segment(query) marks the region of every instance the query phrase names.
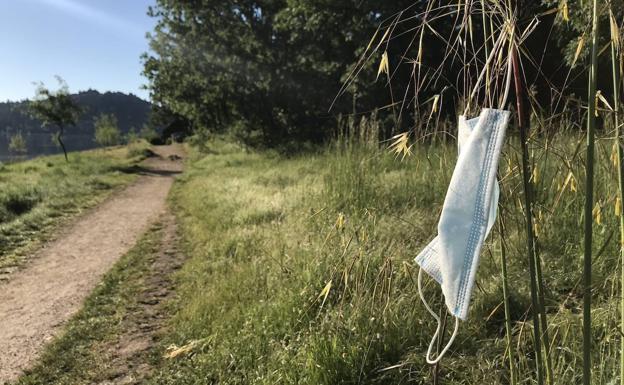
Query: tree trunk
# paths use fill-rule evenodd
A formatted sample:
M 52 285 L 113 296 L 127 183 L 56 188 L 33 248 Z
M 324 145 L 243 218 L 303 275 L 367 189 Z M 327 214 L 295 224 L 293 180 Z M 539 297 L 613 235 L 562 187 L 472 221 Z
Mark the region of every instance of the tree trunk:
M 59 127 L 59 131 L 57 134 L 56 138 L 63 151 L 66 162 L 68 162 L 68 157 L 67 153 L 66 148 L 63 142 L 62 137 L 64 133 L 64 127 L 62 126 Z

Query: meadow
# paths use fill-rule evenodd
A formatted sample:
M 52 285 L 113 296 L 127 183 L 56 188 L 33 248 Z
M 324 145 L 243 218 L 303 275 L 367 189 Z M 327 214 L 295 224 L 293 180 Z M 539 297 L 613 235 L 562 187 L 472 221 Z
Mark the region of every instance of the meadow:
M 132 172 L 132 167 L 144 158 L 145 143 L 135 143 L 127 147 L 72 153 L 69 162 L 65 161 L 62 155 L 40 157 L 29 161 L 0 164 L 0 280 L 3 273 L 7 274 L 19 267 L 33 250 L 76 215 L 100 202 L 112 192 L 133 181 L 136 176 Z
M 185 162 L 185 171 L 153 170 L 176 178 L 167 200 L 171 212 L 162 216 L 103 278 L 69 321 L 54 318 L 49 328 L 64 327 L 17 383 L 91 384 L 110 383 L 266 385 L 273 384 L 453 384 L 624 385 L 624 148 L 621 136 L 622 2 L 545 1 L 387 2 L 200 2 L 161 0 L 146 11 L 155 22 L 148 49 L 140 58 L 154 112 L 149 124 L 164 125 L 163 138 L 191 135 L 186 154 L 163 156 L 162 161 Z M 438 365 L 427 365 L 426 351 L 438 325 L 419 297 L 419 267 L 413 260 L 434 236 L 457 155 L 455 123 L 444 120 L 461 112 L 474 115 L 483 106 L 511 110 L 514 123 L 509 129 L 498 171 L 501 190 L 497 221 L 483 248 L 468 320 L 462 323 L 450 351 Z M 68 164 L 59 156 L 0 166 L 0 281 L 7 281 L 47 239 L 62 233 L 76 216 L 135 179 L 139 163 L 148 153 L 144 144 L 72 154 Z M 41 83 L 29 108 L 43 123 L 57 126 L 59 145 L 63 127 L 75 126 L 81 111 L 61 80 L 60 90 L 51 92 Z M 443 336 L 450 338 L 452 322 L 438 284 L 426 277 L 423 294 L 444 319 Z M 107 138 L 97 135 L 102 146 L 118 142 L 116 131 Z M 181 262 L 168 270 L 158 267 L 163 260 Z M 329 116 L 340 117 L 338 135 Z M 117 226 L 128 224 L 109 214 Z M 153 207 L 142 200 L 133 207 Z M 118 124 L 111 114 L 108 129 Z
M 250 151 L 230 143 L 213 143 L 205 154 L 194 149 L 186 172 L 173 188 L 172 204 L 179 218 L 184 249 L 190 258 L 178 276 L 179 290 L 165 346 L 177 348 L 172 358 L 163 358 L 152 384 L 218 383 L 223 384 L 378 384 L 428 383 L 435 377 L 448 384 L 508 383 L 513 369 L 515 383 L 533 383 L 535 370 L 528 266 L 517 133 L 511 129 L 500 166 L 501 194 L 498 223 L 483 250 L 468 322 L 462 324 L 452 351 L 435 370 L 425 364 L 424 353 L 437 324 L 422 307 L 416 288 L 417 267 L 412 259 L 436 233 L 436 224 L 457 153 L 453 139 L 441 138 L 415 145 L 404 161 L 372 141 L 354 138 L 339 140 L 323 151 L 287 158 L 268 152 Z M 581 133 L 565 130 L 556 134 L 534 133 L 529 147 L 534 170 L 530 179 L 535 189 L 535 229 L 543 276 L 550 351 L 548 379 L 553 384 L 577 383 L 581 379 L 582 345 L 582 227 L 584 164 Z M 602 137 L 597 141 L 593 279 L 592 344 L 594 383 L 609 383 L 618 379 L 620 334 L 618 330 L 620 266 L 617 217 L 622 205 L 616 198 L 615 149 L 612 138 Z M 426 295 L 439 309 L 441 294 L 437 285 L 427 284 Z M 504 280 L 508 286 L 507 316 L 502 288 Z M 507 259 L 503 275 L 502 251 Z
M 339 139 L 325 148 L 289 157 L 271 151 L 251 150 L 230 140 L 214 139 L 205 147 L 188 146 L 189 159 L 170 196 L 170 205 L 177 218 L 181 249 L 187 261 L 175 275 L 176 296 L 166 307 L 168 321 L 157 342 L 144 356 L 153 369 L 147 384 L 406 384 L 410 383 L 495 384 L 519 383 L 535 383 L 535 363 L 529 275 L 517 131 L 510 129 L 499 171 L 501 194 L 498 225 L 485 243 L 468 321 L 462 325 L 450 352 L 437 368 L 425 364 L 425 351 L 437 324 L 422 306 L 416 287 L 417 267 L 413 259 L 435 234 L 437 221 L 457 152 L 453 138 L 439 136 L 411 148 L 412 154 L 402 159 L 375 141 L 358 136 Z M 554 384 L 578 383 L 582 375 L 582 223 L 584 164 L 581 132 L 565 131 L 552 134 L 534 132 L 529 146 L 534 170 L 531 180 L 536 192 L 535 223 L 543 276 L 550 351 L 549 381 Z M 39 364 L 19 382 L 25 384 L 46 381 L 59 384 L 93 383 L 114 377 L 105 348 L 123 332 L 120 328 L 136 306 L 135 301 L 160 236 L 156 226 L 111 271 L 67 326 L 66 332 L 46 349 Z M 615 383 L 619 368 L 619 279 L 621 272 L 618 244 L 616 181 L 613 140 L 602 135 L 597 143 L 595 230 L 592 345 L 594 384 Z M 428 279 L 424 294 L 438 309 L 442 309 L 440 289 Z M 502 282 L 508 283 L 507 313 Z
M 331 384 L 428 382 L 477 383 L 598 384 L 624 382 L 622 299 L 623 188 L 620 106 L 622 59 L 622 2 L 545 1 L 531 2 L 360 2 L 355 9 L 286 3 L 249 12 L 259 29 L 247 28 L 249 16 L 240 17 L 239 8 L 214 6 L 230 23 L 223 23 L 209 12 L 173 1 L 160 4 L 153 52 L 144 71 L 156 100 L 169 101 L 169 107 L 200 130 L 224 133 L 271 148 L 291 142 L 299 152 L 307 141 L 326 142 L 333 131 L 332 120 L 319 118 L 329 102 L 333 116 L 379 115 L 381 133 L 370 137 L 394 140 L 397 155 L 358 135 L 337 140 L 325 150 L 284 158 L 270 152 L 257 152 L 218 143 L 208 152 L 197 153 L 171 197 L 190 259 L 180 277 L 180 295 L 169 341 L 177 355 L 164 363 L 154 383 L 296 383 Z M 435 135 L 445 124 L 441 120 L 460 111 L 473 115 L 483 106 L 512 110 L 519 127 L 511 132 L 499 170 L 502 187 L 498 224 L 484 249 L 469 321 L 462 326 L 452 354 L 430 372 L 423 355 L 436 323 L 419 302 L 415 281 L 418 271 L 412 259 L 433 236 L 457 151 L 451 139 Z M 195 47 L 201 44 L 223 63 L 236 63 L 215 71 L 204 57 L 170 50 L 170 46 Z M 427 283 L 426 293 L 442 311 L 437 286 Z M 231 46 L 246 52 L 245 71 L 240 71 L 240 56 Z M 298 61 L 283 52 L 296 52 Z M 326 50 L 336 44 L 345 49 Z M 358 20 L 353 27 L 344 20 Z M 171 17 L 183 12 L 188 18 Z

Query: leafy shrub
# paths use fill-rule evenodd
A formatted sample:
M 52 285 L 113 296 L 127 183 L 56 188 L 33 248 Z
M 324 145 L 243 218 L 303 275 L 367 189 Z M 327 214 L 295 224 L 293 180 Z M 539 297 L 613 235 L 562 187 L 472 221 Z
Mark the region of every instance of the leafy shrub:
M 121 134 L 120 130 L 118 126 L 117 119 L 114 115 L 110 114 L 103 114 L 96 118 L 94 123 L 95 129 L 95 140 L 99 145 L 104 146 L 109 146 L 118 145 L 121 141 Z
M 15 154 L 19 154 L 22 155 L 27 153 L 27 144 L 25 139 L 21 133 L 22 132 L 19 132 L 11 136 L 8 147 L 10 152 Z
M 140 131 L 139 136 L 141 138 L 145 140 L 149 143 L 155 145 L 162 144 L 162 140 L 160 136 L 156 130 L 152 127 L 147 125 L 144 125 Z

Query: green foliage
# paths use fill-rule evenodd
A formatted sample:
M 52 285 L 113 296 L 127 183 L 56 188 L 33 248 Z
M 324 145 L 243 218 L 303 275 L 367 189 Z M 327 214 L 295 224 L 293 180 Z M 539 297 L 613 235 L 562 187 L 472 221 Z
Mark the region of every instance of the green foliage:
M 26 154 L 28 150 L 26 141 L 24 137 L 22 136 L 21 132 L 19 132 L 13 135 L 12 135 L 9 141 L 8 150 L 13 153 L 21 155 Z
M 49 91 L 42 82 L 37 86 L 35 98 L 29 104 L 29 110 L 33 117 L 41 121 L 43 126 L 55 126 L 57 130 L 55 138 L 58 143 L 62 148 L 67 162 L 67 152 L 63 140 L 64 131 L 66 127 L 76 125 L 82 110 L 72 99 L 67 85 L 62 78 L 57 77 L 59 84 L 59 89 L 55 91 Z
M 144 124 L 146 125 L 143 125 L 139 133 L 140 138 L 145 140 L 150 143 L 154 143 L 160 139 L 160 136 L 153 126 L 148 124 Z
M 568 65 L 573 64 L 577 49 L 579 46 L 579 40 L 583 37 L 584 43 L 578 57 L 577 63 L 588 63 L 591 50 L 591 41 L 590 36 L 592 21 L 592 8 L 593 4 L 591 1 L 575 0 L 542 0 L 547 7 L 559 9 L 554 21 L 558 32 L 554 37 L 556 42 L 563 52 L 563 56 Z M 599 12 L 599 24 L 602 36 L 599 39 L 599 46 L 602 47 L 609 42 L 609 12 Z M 624 3 L 617 1 L 611 1 L 609 3 L 617 20 L 621 20 L 624 15 Z M 601 68 L 609 68 L 608 64 L 609 58 L 605 57 L 601 63 Z M 562 6 L 567 3 L 567 21 L 564 14 Z
M 114 115 L 110 114 L 102 114 L 96 118 L 94 122 L 95 132 L 95 141 L 101 146 L 109 146 L 118 145 L 121 141 L 121 133 L 117 123 L 117 119 Z
M 75 125 L 79 117 L 81 110 L 72 100 L 70 96 L 68 86 L 61 77 L 57 78 L 60 86 L 57 91 L 49 91 L 42 82 L 37 86 L 35 98 L 30 102 L 30 109 L 33 116 L 40 120 L 44 126 L 52 125 L 60 127 L 70 125 Z
M 171 120 L 175 116 L 187 120 L 194 130 L 227 131 L 250 144 L 280 144 L 286 142 L 319 141 L 328 138 L 333 130 L 335 115 L 366 112 L 379 108 L 380 136 L 386 138 L 397 132 L 427 130 L 427 122 L 432 113 L 431 100 L 434 95 L 441 95 L 437 109 L 443 115 L 455 116 L 458 101 L 467 86 L 458 76 L 466 71 L 469 77 L 477 77 L 478 66 L 462 62 L 445 39 L 456 31 L 457 9 L 429 2 L 356 0 L 318 1 L 287 0 L 237 1 L 202 0 L 190 3 L 176 0 L 160 0 L 149 13 L 157 19 L 157 25 L 150 37 L 151 52 L 144 56 L 144 72 L 157 109 Z M 574 95 L 575 87 L 585 87 L 581 73 L 588 44 L 581 52 L 572 73 L 568 75 L 580 38 L 587 29 L 589 2 L 578 0 L 519 1 L 519 29 L 523 29 L 538 15 L 539 21 L 523 44 L 522 68 L 536 106 L 556 115 L 570 109 L 563 103 L 552 103 L 553 89 L 564 98 Z M 484 36 L 481 16 L 470 19 L 470 39 L 476 62 L 482 62 Z M 384 52 L 392 82 L 389 90 L 383 78 L 375 82 L 375 76 Z M 436 72 L 436 81 L 422 81 L 415 95 L 414 78 Z M 429 5 L 436 9 L 420 34 L 418 30 Z M 352 80 L 337 99 L 330 114 L 328 110 L 343 81 Z M 624 7 L 620 1 L 615 7 L 616 18 L 620 21 Z M 608 31 L 608 16 L 603 12 L 601 27 Z M 421 64 L 422 74 L 414 74 L 416 60 Z M 480 2 L 475 2 L 474 16 L 479 16 Z M 611 87 L 606 80 L 599 88 L 605 90 Z M 381 39 L 389 29 L 391 39 Z M 571 98 L 572 105 L 578 105 L 578 98 Z M 564 3 L 569 17 L 563 18 Z
M 140 139 L 135 127 L 131 127 L 125 137 L 125 140 L 127 144 L 131 144 L 139 140 Z
M 327 113 L 343 79 L 382 20 L 414 2 L 405 0 L 388 2 L 343 0 L 335 1 L 270 0 L 258 1 L 227 1 L 205 0 L 192 2 L 161 0 L 149 13 L 159 21 L 150 39 L 151 52 L 144 57 L 144 69 L 155 105 L 164 106 L 172 113 L 188 119 L 196 130 L 225 131 L 235 124 L 268 145 L 293 140 L 319 140 L 328 136 L 334 122 Z M 364 81 L 367 85 L 340 99 L 334 110 L 338 112 L 352 111 L 353 103 L 364 109 L 389 104 L 388 93 L 383 91 L 383 84 L 371 84 L 374 64 L 366 72 L 371 76 Z M 422 10 L 425 4 L 414 7 L 414 11 Z

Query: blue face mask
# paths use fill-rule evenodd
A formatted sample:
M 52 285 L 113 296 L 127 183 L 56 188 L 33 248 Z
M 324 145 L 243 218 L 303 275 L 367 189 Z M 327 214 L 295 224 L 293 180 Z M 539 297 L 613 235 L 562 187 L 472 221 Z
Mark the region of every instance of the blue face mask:
M 447 192 L 438 226 L 438 236 L 414 259 L 421 268 L 419 273 L 418 288 L 426 308 L 438 320 L 438 327 L 427 352 L 427 363 L 437 363 L 446 352 L 457 334 L 459 319 L 463 320 L 467 318 L 470 299 L 475 279 L 481 248 L 496 219 L 496 211 L 499 195 L 499 189 L 496 177 L 500 155 L 510 114 L 507 110 L 483 109 L 479 117 L 467 121 L 462 115 L 459 119 L 458 137 L 459 155 Z M 431 309 L 422 295 L 421 284 L 423 270 L 440 284 L 448 310 L 455 318 L 455 327 L 453 335 L 436 360 L 430 358 L 432 348 L 439 335 L 441 327 L 440 319 Z

